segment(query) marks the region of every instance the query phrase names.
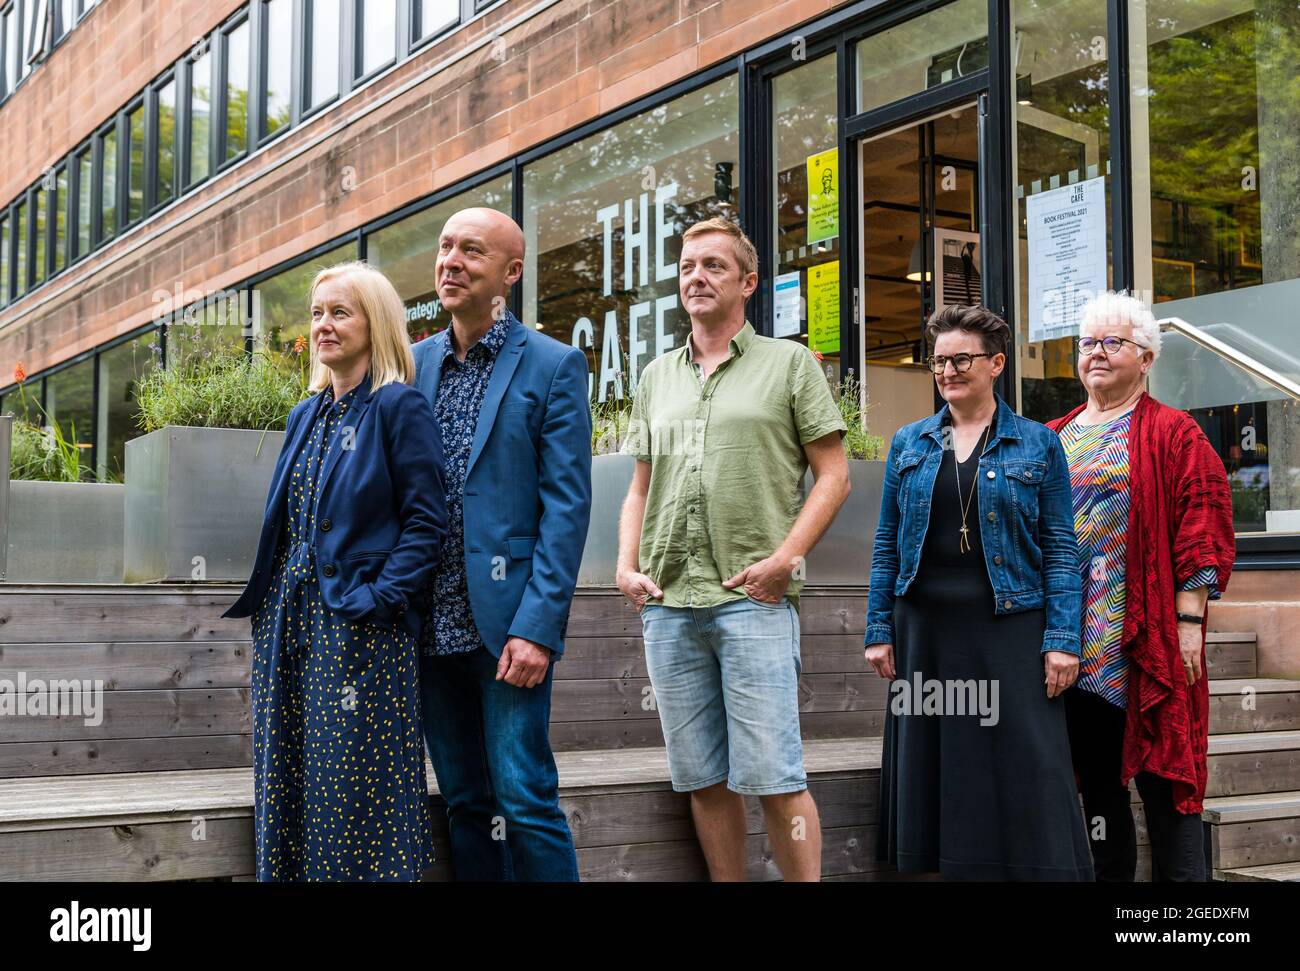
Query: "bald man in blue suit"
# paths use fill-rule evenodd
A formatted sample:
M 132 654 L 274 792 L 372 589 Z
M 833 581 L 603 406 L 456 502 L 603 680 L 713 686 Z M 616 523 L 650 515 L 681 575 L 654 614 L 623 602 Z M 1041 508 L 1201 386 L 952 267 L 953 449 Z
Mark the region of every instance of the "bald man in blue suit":
M 558 802 L 558 779 L 548 734 L 553 667 L 561 654 L 590 515 L 591 426 L 585 353 L 522 325 L 507 308 L 506 296 L 523 271 L 524 237 L 516 222 L 493 209 L 460 210 L 447 221 L 440 236 L 434 277 L 439 298 L 452 317 L 451 327 L 415 345 L 416 385 L 433 405 L 445 449 L 448 531 L 427 594 L 421 668 L 425 736 L 441 792 L 447 804 L 453 868 L 458 880 L 576 881 L 579 873 L 571 834 Z

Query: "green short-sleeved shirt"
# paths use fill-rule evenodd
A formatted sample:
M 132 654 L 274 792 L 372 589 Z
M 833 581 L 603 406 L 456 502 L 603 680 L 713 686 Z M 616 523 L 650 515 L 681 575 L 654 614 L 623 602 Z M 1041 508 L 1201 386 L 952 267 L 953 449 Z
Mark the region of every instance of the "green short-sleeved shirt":
M 639 566 L 663 591 L 664 606 L 711 606 L 746 597 L 743 587 L 728 591 L 720 584 L 749 566 L 771 555 L 787 536 L 803 504 L 803 481 L 808 465 L 803 445 L 846 426 L 818 363 L 809 348 L 795 342 L 758 336 L 748 321 L 730 342 L 730 356 L 702 383 L 689 343 L 649 363 L 639 379 L 623 452 L 651 464 L 651 476 L 639 551 Z M 792 578 L 787 594 L 797 607 L 802 579 Z

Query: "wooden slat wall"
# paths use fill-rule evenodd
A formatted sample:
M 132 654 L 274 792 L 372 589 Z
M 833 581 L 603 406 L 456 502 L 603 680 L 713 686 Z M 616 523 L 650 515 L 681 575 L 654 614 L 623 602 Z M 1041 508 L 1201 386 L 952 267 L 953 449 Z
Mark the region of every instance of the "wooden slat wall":
M 249 700 L 250 622 L 219 617 L 239 593 L 233 586 L 6 586 L 0 596 L 0 678 L 63 679 L 104 683 L 102 722 L 91 726 L 81 716 L 6 718 L 0 749 L 0 778 L 242 766 L 251 764 Z M 583 589 L 574 597 L 565 656 L 556 668 L 552 724 L 553 745 L 561 751 L 660 746 L 664 741 L 650 692 L 636 611 L 613 589 Z M 866 591 L 813 589 L 804 592 L 801 613 L 801 722 L 806 738 L 839 738 L 878 735 L 883 731 L 885 685 L 866 669 L 861 653 Z

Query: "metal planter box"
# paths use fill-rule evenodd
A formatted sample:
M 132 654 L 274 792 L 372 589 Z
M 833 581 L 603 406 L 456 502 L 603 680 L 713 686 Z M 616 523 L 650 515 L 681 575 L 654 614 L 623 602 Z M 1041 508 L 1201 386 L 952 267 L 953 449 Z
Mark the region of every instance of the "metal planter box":
M 9 491 L 6 541 L 8 560 L 5 578 L 10 582 L 91 583 L 122 583 L 123 571 L 123 527 L 125 486 L 113 483 L 78 483 L 14 480 L 6 482 Z
M 124 531 L 125 582 L 247 581 L 252 569 L 272 474 L 284 439 L 284 432 L 169 426 L 126 443 L 125 454 L 126 497 Z
M 873 541 L 878 518 L 883 480 L 884 463 L 880 461 L 849 460 L 851 493 L 827 532 L 808 558 L 806 582 L 819 585 L 864 587 L 868 584 Z M 635 459 L 624 454 L 595 455 L 592 466 L 592 508 L 590 525 L 579 574 L 578 585 L 614 585 L 618 550 L 618 523 L 622 505 L 632 478 Z M 811 471 L 805 479 L 805 491 L 812 489 Z

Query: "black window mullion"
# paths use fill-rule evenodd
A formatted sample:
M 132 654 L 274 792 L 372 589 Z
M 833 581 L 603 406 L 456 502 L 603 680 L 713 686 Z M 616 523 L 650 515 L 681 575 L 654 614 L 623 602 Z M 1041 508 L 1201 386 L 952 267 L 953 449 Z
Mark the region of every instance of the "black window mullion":
M 227 63 L 229 40 L 228 31 L 223 28 L 217 32 L 212 63 L 215 78 L 213 89 L 211 110 L 215 129 L 209 143 L 215 146 L 215 157 L 208 173 L 214 173 L 226 162 L 228 109 L 227 94 L 228 73 Z
M 1129 37 L 1128 4 L 1120 0 L 1108 0 L 1108 98 L 1110 138 L 1112 204 L 1111 214 L 1112 238 L 1113 284 L 1114 289 L 1131 289 L 1135 284 L 1133 229 L 1132 156 L 1129 54 Z
M 250 63 L 248 73 L 248 88 L 246 96 L 246 153 L 251 151 L 265 138 L 264 123 L 267 77 L 266 73 L 269 39 L 265 36 L 266 6 L 263 0 L 253 0 L 247 21 L 249 28 L 249 49 Z
M 1005 400 L 1014 404 L 1017 400 L 1015 290 L 1012 268 L 1016 242 L 1015 224 L 1010 211 L 1012 177 L 1010 105 L 1014 92 L 1011 34 L 1012 19 L 1009 0 L 988 0 L 989 47 L 987 115 L 985 125 L 987 143 L 982 148 L 981 166 L 987 168 L 980 176 L 990 189 L 984 220 L 989 238 L 982 241 L 985 257 L 983 298 L 986 308 L 1004 319 L 1011 331 L 1013 344 L 1006 356 L 1006 364 L 999 378 L 997 390 Z

